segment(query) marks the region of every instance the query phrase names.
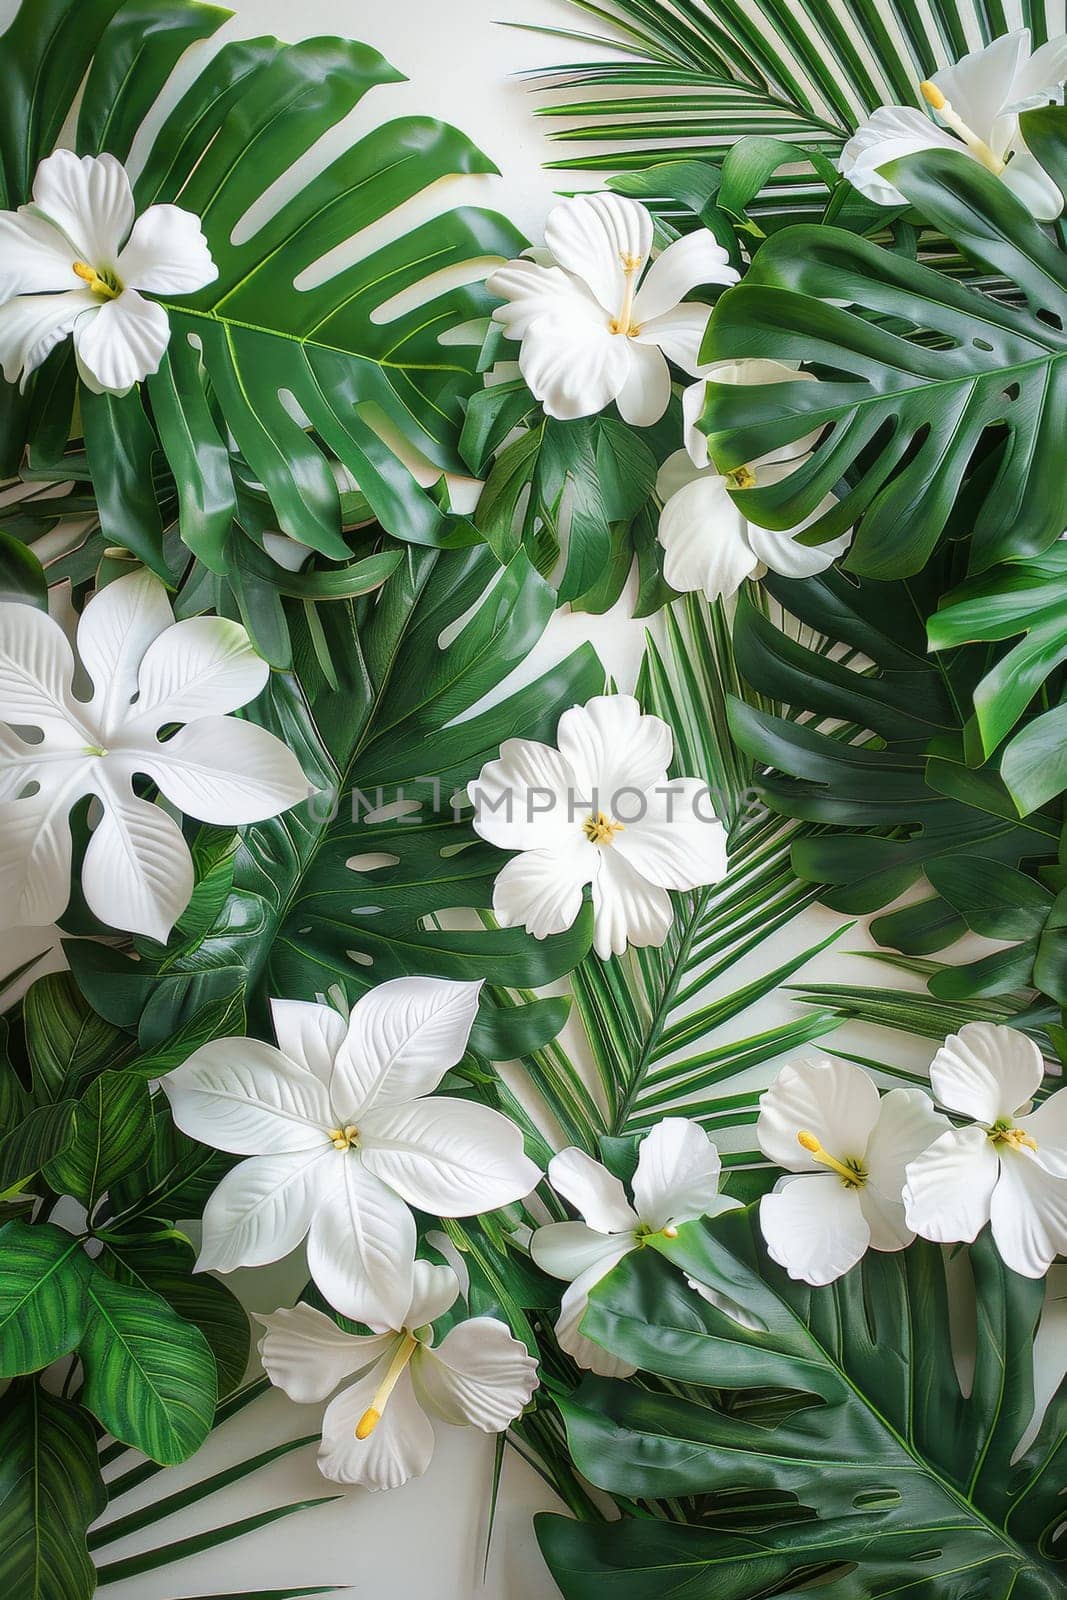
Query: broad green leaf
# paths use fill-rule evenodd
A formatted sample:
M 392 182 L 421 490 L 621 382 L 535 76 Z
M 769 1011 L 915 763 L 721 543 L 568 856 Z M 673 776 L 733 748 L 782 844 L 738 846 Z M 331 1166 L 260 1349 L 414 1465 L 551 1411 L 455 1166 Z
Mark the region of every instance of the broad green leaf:
M 15 1600 L 90 1600 L 96 1588 L 96 1573 L 86 1547 L 86 1529 L 106 1507 L 107 1497 L 99 1469 L 92 1423 L 78 1407 L 43 1390 L 33 1381 L 14 1384 L 0 1400 L 0 1587 Z
M 147 1162 L 115 1183 L 109 1197 L 111 1214 L 106 1225 L 110 1230 L 120 1221 L 132 1222 L 140 1217 L 161 1218 L 170 1223 L 200 1216 L 208 1197 L 237 1158 L 198 1143 L 176 1128 L 164 1096 L 159 1095 L 154 1099 L 152 1140 Z
M 179 1316 L 161 1296 L 143 1287 L 129 1287 L 96 1270 L 87 1285 L 88 1319 L 79 1350 L 86 1374 L 81 1400 L 114 1437 L 163 1464 L 173 1465 L 193 1455 L 209 1432 L 216 1401 L 216 1369 L 207 1341 L 199 1329 Z
M 39 561 L 23 541 L 0 528 L 0 600 L 34 604 L 38 609 L 47 610 L 47 580 Z
M 924 265 L 831 227 L 787 229 L 762 245 L 744 282 L 720 298 L 702 350 L 706 360 L 765 356 L 817 364 L 820 382 L 738 387 L 710 382 L 703 423 L 713 457 L 722 471 L 736 468 L 822 427 L 828 430 L 809 459 L 776 485 L 743 491 L 737 501 L 744 512 L 767 527 L 793 529 L 834 492 L 838 501 L 808 526 L 802 542 L 817 544 L 855 527 L 854 540 L 842 563 L 856 573 L 882 579 L 905 577 L 922 569 L 964 493 L 971 571 L 983 571 L 997 561 L 1034 557 L 1060 536 L 1067 518 L 1067 496 L 1058 467 L 1058 419 L 1067 389 L 1067 336 L 1059 319 L 1067 296 L 1067 257 L 1000 182 L 977 163 L 946 149 L 891 162 L 887 172 L 913 205 L 971 260 L 1010 279 L 1025 303 L 1019 309 Z
M 152 1135 L 152 1107 L 146 1077 L 135 1071 L 104 1071 L 88 1086 L 77 1103 L 77 1126 L 72 1144 L 49 1163 L 45 1176 L 54 1189 L 74 1196 L 92 1213 L 98 1201 L 114 1182 L 148 1161 Z
M 939 1248 L 921 1243 L 895 1256 L 869 1252 L 861 1267 L 814 1293 L 765 1260 L 755 1207 L 688 1227 L 672 1242 L 632 1255 L 594 1289 L 582 1331 L 648 1373 L 690 1387 L 686 1397 L 591 1379 L 563 1407 L 576 1466 L 597 1486 L 632 1499 L 690 1497 L 716 1517 L 716 1497 L 731 1494 L 738 1502 L 724 1529 L 634 1520 L 589 1527 L 544 1518 L 538 1527 L 543 1550 L 567 1600 L 591 1600 L 606 1590 L 630 1600 L 671 1594 L 741 1600 L 814 1587 L 835 1600 L 909 1590 L 948 1600 L 980 1595 L 986 1600 L 1051 1600 L 1062 1591 L 1066 1561 L 1060 1499 L 1067 1454 L 1067 1389 L 1061 1384 L 1033 1441 L 1019 1448 L 1034 1409 L 1033 1344 L 1044 1301 L 1044 1286 L 1008 1272 L 986 1238 L 969 1252 L 978 1302 L 977 1351 L 973 1382 L 963 1390 L 952 1351 L 945 1263 Z M 686 1274 L 745 1310 L 747 1326 L 692 1292 Z M 779 1406 L 754 1423 L 738 1403 L 778 1390 Z M 745 1526 L 746 1496 L 763 1499 L 762 1515 Z
M 70 975 L 61 973 L 40 978 L 27 992 L 24 1007 L 28 1051 L 33 1074 L 34 1093 L 37 1098 L 55 1100 L 77 1092 L 80 1086 L 106 1067 L 119 1067 L 130 1048 L 128 1038 L 91 1009 Z
M 70 1145 L 75 1136 L 75 1101 L 68 1100 L 40 1107 L 30 1113 L 0 1138 L 0 1200 L 18 1191 L 35 1174 Z
M 0 1275 L 0 1379 L 43 1369 L 78 1346 L 85 1326 L 88 1264 L 79 1241 L 52 1223 L 26 1223 L 15 1219 L 0 1227 L 0 1250 L 4 1267 Z

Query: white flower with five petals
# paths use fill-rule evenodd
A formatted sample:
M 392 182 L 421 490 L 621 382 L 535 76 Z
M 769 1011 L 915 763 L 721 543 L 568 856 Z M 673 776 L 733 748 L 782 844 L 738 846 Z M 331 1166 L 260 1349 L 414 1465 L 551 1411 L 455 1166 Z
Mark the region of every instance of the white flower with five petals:
M 980 163 L 1002 181 L 1038 220 L 1048 221 L 1060 216 L 1064 196 L 1025 145 L 1018 119 L 1023 111 L 1051 103 L 1061 103 L 1067 70 L 1067 37 L 1053 38 L 1031 53 L 1030 29 L 1024 28 L 1001 37 L 937 73 L 920 86 L 924 98 L 940 120 L 936 122 L 915 107 L 881 106 L 844 146 L 841 159 L 841 173 L 864 195 L 881 205 L 904 205 L 905 197 L 880 170 L 893 159 L 932 149 L 951 149 Z
M 664 551 L 664 578 L 678 592 L 702 591 L 710 602 L 733 595 L 746 578 L 758 578 L 768 570 L 789 578 L 806 577 L 824 570 L 850 545 L 850 532 L 817 546 L 803 546 L 795 537 L 836 503 L 831 495 L 803 522 L 791 530 L 770 530 L 749 522 L 737 505 L 736 491 L 771 485 L 792 474 L 809 456 L 820 435 L 821 429 L 732 472 L 719 474 L 710 460 L 706 436 L 696 427 L 705 405 L 707 383 L 768 384 L 814 381 L 814 375 L 774 360 L 750 359 L 715 364 L 700 381 L 683 391 L 685 448 L 666 458 L 659 471 L 655 492 L 663 504 L 657 534 Z
M 306 799 L 311 790 L 293 753 L 267 730 L 227 715 L 255 698 L 267 683 L 269 667 L 253 650 L 242 625 L 214 616 L 175 621 L 163 583 L 145 571 L 117 579 L 91 597 L 77 625 L 78 656 L 94 690 L 87 701 L 75 695 L 76 658 L 59 623 L 27 603 L 0 601 L 0 926 L 42 926 L 58 920 L 68 902 L 72 862 L 71 809 L 86 796 L 95 796 L 103 812 L 89 839 L 81 874 L 82 893 L 95 916 L 111 926 L 164 941 L 189 901 L 194 879 L 191 857 L 179 827 L 161 807 L 136 795 L 134 775 L 147 775 L 172 805 L 201 821 L 228 825 L 265 820 Z M 183 723 L 173 736 L 160 739 L 160 731 Z M 38 729 L 36 743 L 22 735 Z
M 536 1362 L 500 1319 L 480 1316 L 457 1324 L 434 1346 L 432 1323 L 448 1311 L 459 1294 L 459 1283 L 450 1267 L 415 1262 L 410 1301 L 397 1328 L 367 1337 L 345 1333 L 326 1315 L 304 1304 L 257 1318 L 267 1330 L 258 1347 L 270 1380 L 298 1404 L 323 1401 L 351 1376 L 358 1381 L 337 1393 L 325 1411 L 318 1462 L 325 1478 L 374 1490 L 395 1488 L 427 1471 L 435 1444 L 430 1414 L 450 1424 L 474 1426 L 487 1433 L 503 1432 L 528 1404 L 538 1383 Z
M 530 1193 L 541 1175 L 524 1153 L 521 1133 L 510 1120 L 486 1106 L 431 1094 L 466 1049 L 482 985 L 416 976 L 389 980 L 359 998 L 347 1022 L 327 1005 L 280 1000 L 270 1002 L 278 1048 L 253 1038 L 221 1038 L 204 1045 L 162 1081 L 180 1129 L 209 1146 L 252 1158 L 233 1167 L 213 1193 L 204 1212 L 200 1269 L 225 1271 L 277 1261 L 307 1239 L 308 1268 L 321 1293 L 341 1314 L 379 1328 L 400 1328 L 411 1300 L 417 1233 L 411 1205 L 440 1217 L 469 1216 L 508 1204 Z
M 673 242 L 651 262 L 654 223 L 646 207 L 627 197 L 607 192 L 564 200 L 548 215 L 544 238 L 554 266 L 520 258 L 492 272 L 486 288 L 507 302 L 493 313 L 510 338 L 522 341 L 518 365 L 527 384 L 550 417 L 567 420 L 598 413 L 615 400 L 624 420 L 634 426 L 650 426 L 665 412 L 672 391 L 668 359 L 695 377 L 698 373 L 700 347 L 710 313 L 709 305 L 684 299 L 697 285 L 734 283 L 739 276 L 710 231 L 702 228 Z
M 499 847 L 521 852 L 501 870 L 494 885 L 493 910 L 502 927 L 521 925 L 538 939 L 570 928 L 580 912 L 584 886 L 592 884 L 595 950 L 604 960 L 632 945 L 662 945 L 674 918 L 668 890 L 688 890 L 718 881 L 726 872 L 725 832 L 713 812 L 708 787 L 696 778 L 667 779 L 674 744 L 670 727 L 658 717 L 643 714 L 633 696 L 607 694 L 564 712 L 557 727 L 558 749 L 530 740 L 509 739 L 469 786 L 476 832 Z
M 930 1066 L 931 1085 L 937 1100 L 949 1110 L 971 1120 L 966 1126 L 947 1129 L 908 1165 L 904 1195 L 908 1225 L 924 1237 L 943 1242 L 972 1241 L 988 1221 L 1000 1256 L 1015 1271 L 1030 1278 L 1042 1277 L 1058 1254 L 1067 1254 L 1067 1089 L 1059 1089 L 1033 1111 L 1030 1103 L 1043 1078 L 1043 1059 L 1035 1043 L 1015 1028 L 971 1022 L 944 1042 Z
M 765 1156 L 798 1176 L 784 1177 L 760 1202 L 760 1224 L 769 1255 L 794 1278 L 819 1286 L 832 1282 L 854 1267 L 869 1247 L 892 1253 L 911 1243 L 915 1233 L 906 1220 L 901 1196 L 907 1164 L 947 1126 L 925 1091 L 897 1088 L 880 1098 L 875 1082 L 860 1068 L 849 1063 L 824 1059 L 784 1066 L 773 1085 L 761 1096 L 756 1137 Z
M 623 1259 L 657 1233 L 670 1236 L 684 1223 L 739 1207 L 740 1202 L 718 1192 L 722 1164 L 717 1148 L 700 1124 L 681 1118 L 667 1118 L 652 1128 L 641 1144 L 632 1185 L 633 1205 L 628 1201 L 622 1182 L 586 1153 L 573 1146 L 554 1156 L 547 1171 L 551 1185 L 581 1213 L 585 1221 L 547 1224 L 535 1230 L 529 1246 L 534 1260 L 545 1272 L 568 1281 L 555 1331 L 560 1345 L 580 1366 L 605 1376 L 626 1377 L 635 1371 L 579 1331 L 591 1290 Z
M 112 155 L 78 157 L 62 148 L 39 164 L 34 182 L 32 204 L 0 213 L 0 363 L 8 382 L 24 382 L 61 341 L 72 335 L 80 379 L 95 393 L 122 394 L 158 369 L 169 340 L 169 319 L 165 308 L 142 294 L 188 295 L 214 281 L 218 275 L 196 216 L 175 205 L 153 205 L 137 218 L 129 179 L 122 164 Z

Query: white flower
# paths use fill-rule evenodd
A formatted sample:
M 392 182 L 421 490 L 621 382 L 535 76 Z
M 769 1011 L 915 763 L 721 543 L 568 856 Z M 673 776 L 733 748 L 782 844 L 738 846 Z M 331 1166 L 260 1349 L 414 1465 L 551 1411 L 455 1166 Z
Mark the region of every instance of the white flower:
M 590 1156 L 574 1146 L 553 1157 L 548 1171 L 551 1185 L 579 1211 L 586 1221 L 548 1224 L 535 1230 L 530 1245 L 532 1257 L 544 1271 L 569 1282 L 555 1328 L 559 1344 L 580 1366 L 605 1376 L 625 1377 L 636 1371 L 579 1332 L 591 1289 L 627 1255 L 641 1247 L 652 1234 L 671 1235 L 683 1223 L 738 1207 L 741 1202 L 717 1192 L 722 1165 L 717 1148 L 701 1126 L 683 1118 L 667 1118 L 655 1126 L 642 1142 L 632 1186 L 634 1205 L 629 1204 L 621 1181 Z
M 519 738 L 503 743 L 499 759 L 487 763 L 467 791 L 475 808 L 474 827 L 480 835 L 501 848 L 522 852 L 503 867 L 494 885 L 494 912 L 501 926 L 523 925 L 537 939 L 568 929 L 580 912 L 584 885 L 592 883 L 595 950 L 603 958 L 624 952 L 626 945 L 662 945 L 674 918 L 668 889 L 687 890 L 715 882 L 726 872 L 725 833 L 712 810 L 708 787 L 696 778 L 667 779 L 674 744 L 670 727 L 658 717 L 642 714 L 635 698 L 609 694 L 564 712 L 557 727 L 557 748 Z
M 95 393 L 123 394 L 159 367 L 169 339 L 169 319 L 163 307 L 140 294 L 187 295 L 214 281 L 218 275 L 196 216 L 174 205 L 153 205 L 136 220 L 132 190 L 124 167 L 111 155 L 81 157 L 63 148 L 40 163 L 34 180 L 32 204 L 0 213 L 0 362 L 8 382 L 25 381 L 61 341 L 73 334 L 76 361 L 82 381 Z
M 1028 150 L 1020 132 L 1019 116 L 1022 111 L 1062 100 L 1067 67 L 1067 37 L 1050 40 L 1031 54 L 1031 33 L 1025 27 L 997 39 L 984 48 L 964 56 L 956 65 L 939 71 L 920 86 L 926 101 L 940 119 L 940 125 L 917 108 L 896 106 L 880 107 L 843 147 L 841 173 L 864 195 L 882 205 L 904 205 L 907 200 L 879 170 L 887 162 L 928 149 L 948 148 L 972 158 L 995 174 L 1040 221 L 1058 217 L 1064 204 L 1060 190 Z
M 904 1195 L 908 1225 L 925 1238 L 943 1242 L 972 1241 L 988 1221 L 999 1253 L 1010 1268 L 1029 1278 L 1042 1277 L 1057 1254 L 1067 1253 L 1067 1088 L 1050 1095 L 1036 1111 L 1030 1111 L 1031 1100 L 1043 1077 L 1043 1062 L 1038 1046 L 1016 1029 L 984 1023 L 968 1023 L 940 1047 L 930 1067 L 931 1083 L 938 1102 L 971 1120 L 966 1127 L 949 1129 L 908 1165 Z
M 832 496 L 826 498 L 805 521 L 789 531 L 774 531 L 749 522 L 734 499 L 736 491 L 773 484 L 793 473 L 810 455 L 821 429 L 744 467 L 720 475 L 710 461 L 706 436 L 696 426 L 705 404 L 707 383 L 771 384 L 814 380 L 814 375 L 778 361 L 749 359 L 716 364 L 701 381 L 687 388 L 682 396 L 686 447 L 667 458 L 660 469 L 655 490 L 663 504 L 657 535 L 664 550 L 664 577 L 671 587 L 681 592 L 702 591 L 710 602 L 734 594 L 744 579 L 761 577 L 767 569 L 790 578 L 806 577 L 826 569 L 850 544 L 851 532 L 818 546 L 805 547 L 795 537 L 836 503 Z
M 459 1099 L 429 1096 L 466 1049 L 481 985 L 419 977 L 390 979 L 359 998 L 347 1022 L 328 1006 L 280 1000 L 270 1002 L 278 1048 L 249 1037 L 214 1039 L 163 1080 L 177 1126 L 205 1144 L 251 1158 L 233 1168 L 215 1190 L 204 1212 L 200 1268 L 224 1271 L 276 1261 L 307 1239 L 308 1269 L 325 1298 L 342 1314 L 375 1327 L 399 1328 L 411 1301 L 417 1230 L 410 1205 L 440 1217 L 466 1216 L 503 1206 L 529 1193 L 541 1175 L 524 1153 L 521 1133 L 511 1121 L 491 1108 Z
M 491 273 L 486 288 L 508 302 L 493 313 L 510 338 L 522 340 L 519 363 L 524 379 L 549 416 L 565 420 L 595 414 L 615 400 L 623 420 L 638 427 L 653 424 L 665 411 L 672 389 L 667 359 L 695 376 L 699 368 L 699 350 L 710 312 L 708 305 L 683 299 L 698 284 L 736 282 L 738 274 L 709 230 L 700 229 L 671 243 L 646 270 L 652 251 L 653 223 L 649 211 L 637 201 L 610 192 L 564 200 L 549 213 L 544 237 L 555 266 L 519 259 Z
M 368 1337 L 344 1333 L 324 1314 L 304 1304 L 257 1318 L 267 1330 L 258 1347 L 270 1380 L 298 1404 L 322 1401 L 345 1380 L 355 1375 L 357 1381 L 337 1394 L 325 1411 L 318 1462 L 324 1477 L 374 1490 L 395 1488 L 425 1472 L 433 1454 L 434 1436 L 427 1412 L 452 1425 L 471 1425 L 489 1433 L 503 1432 L 527 1405 L 538 1383 L 536 1362 L 502 1321 L 485 1316 L 455 1324 L 437 1347 L 430 1324 L 450 1309 L 460 1289 L 452 1268 L 418 1261 L 414 1268 L 411 1297 L 397 1328 Z
M 915 1236 L 905 1219 L 901 1195 L 907 1163 L 934 1140 L 946 1125 L 923 1090 L 896 1088 L 880 1099 L 874 1081 L 856 1065 L 824 1059 L 783 1067 L 774 1084 L 761 1096 L 757 1135 L 761 1149 L 770 1160 L 800 1176 L 783 1178 L 760 1203 L 760 1223 L 769 1255 L 793 1277 L 817 1286 L 832 1282 L 854 1267 L 869 1247 L 890 1252 L 904 1248 Z
M 270 671 L 252 649 L 242 625 L 224 619 L 201 617 L 175 622 L 165 587 L 148 572 L 119 577 L 91 598 L 77 625 L 78 656 L 95 692 L 88 701 L 74 695 L 76 660 L 65 634 L 56 621 L 27 603 L 0 602 L 0 926 L 43 925 L 59 919 L 69 898 L 72 852 L 69 813 L 88 794 L 97 797 L 103 812 L 86 849 L 80 884 L 93 915 L 111 926 L 165 941 L 193 892 L 193 866 L 180 829 L 163 808 L 136 795 L 134 775 L 147 775 L 172 805 L 201 821 L 230 825 L 267 819 L 307 798 L 310 789 L 297 760 L 281 741 L 258 726 L 226 716 L 261 693 Z M 185 723 L 172 737 L 160 739 L 160 730 Z M 22 737 L 30 729 L 40 730 L 38 743 Z

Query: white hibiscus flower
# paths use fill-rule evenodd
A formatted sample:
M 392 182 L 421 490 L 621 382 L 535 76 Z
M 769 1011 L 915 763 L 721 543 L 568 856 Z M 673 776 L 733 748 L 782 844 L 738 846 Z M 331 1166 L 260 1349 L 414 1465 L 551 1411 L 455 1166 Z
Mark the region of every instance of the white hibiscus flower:
M 1064 205 L 1059 189 L 1025 145 L 1019 126 L 1020 112 L 1050 103 L 1061 103 L 1067 70 L 1067 36 L 1050 40 L 1031 53 L 1030 29 L 1023 28 L 997 39 L 935 74 L 920 86 L 922 94 L 940 121 L 936 122 L 915 107 L 881 106 L 843 147 L 841 173 L 864 195 L 882 205 L 904 205 L 906 199 L 879 170 L 889 161 L 929 149 L 948 148 L 972 158 L 998 177 L 1040 221 L 1058 218 Z
M 769 1255 L 793 1277 L 818 1286 L 832 1282 L 856 1265 L 868 1248 L 891 1252 L 904 1248 L 914 1237 L 901 1200 L 906 1165 L 944 1130 L 946 1120 L 937 1114 L 929 1096 L 921 1090 L 896 1088 L 880 1099 L 876 1084 L 860 1067 L 823 1059 L 783 1067 L 774 1084 L 761 1096 L 757 1135 L 761 1150 L 772 1161 L 798 1176 L 783 1178 L 760 1203 L 760 1223 Z
M 93 914 L 110 926 L 164 941 L 189 901 L 194 881 L 192 861 L 179 827 L 161 807 L 136 795 L 134 775 L 145 774 L 175 808 L 205 822 L 231 825 L 267 819 L 306 799 L 311 790 L 297 761 L 281 741 L 260 727 L 227 715 L 258 696 L 268 680 L 269 666 L 253 651 L 243 626 L 214 616 L 175 621 L 163 583 L 145 571 L 114 580 L 90 599 L 77 625 L 78 656 L 94 690 L 88 701 L 74 694 L 76 658 L 59 623 L 27 603 L 0 601 L 0 926 L 45 926 L 61 916 L 69 898 L 72 852 L 69 812 L 84 797 L 94 795 L 103 813 L 88 842 L 81 877 L 82 890 Z M 174 724 L 185 725 L 164 740 L 159 733 Z M 40 730 L 37 743 L 23 737 L 28 729 Z
M 430 1324 L 450 1309 L 459 1294 L 458 1280 L 450 1267 L 419 1261 L 414 1266 L 411 1297 L 397 1328 L 370 1336 L 346 1334 L 326 1315 L 304 1304 L 257 1318 L 267 1330 L 258 1347 L 269 1379 L 298 1404 L 323 1401 L 351 1376 L 358 1380 L 335 1395 L 325 1412 L 318 1461 L 322 1475 L 338 1482 L 361 1485 L 372 1491 L 395 1488 L 427 1471 L 433 1453 L 434 1434 L 427 1412 L 450 1424 L 474 1426 L 489 1434 L 503 1432 L 528 1404 L 538 1383 L 536 1362 L 500 1319 L 477 1317 L 454 1325 L 437 1347 Z
M 707 439 L 696 425 L 704 409 L 708 380 L 718 384 L 774 384 L 814 380 L 814 375 L 778 361 L 753 359 L 719 363 L 682 394 L 686 447 L 667 458 L 660 469 L 655 490 L 663 504 L 657 535 L 664 550 L 664 579 L 680 592 L 702 591 L 710 602 L 734 594 L 745 578 L 758 578 L 768 570 L 790 578 L 806 577 L 826 569 L 850 544 L 851 532 L 818 546 L 803 546 L 795 537 L 837 503 L 830 495 L 803 522 L 791 530 L 774 531 L 749 522 L 736 504 L 736 491 L 774 484 L 794 472 L 809 456 L 820 435 L 821 429 L 748 465 L 720 475 L 710 461 Z
M 494 884 L 494 911 L 500 926 L 522 925 L 538 939 L 570 928 L 580 911 L 584 886 L 592 883 L 595 949 L 604 960 L 631 945 L 662 945 L 674 918 L 668 890 L 688 890 L 718 881 L 726 872 L 725 832 L 713 812 L 708 787 L 696 778 L 667 779 L 673 748 L 673 732 L 660 718 L 642 713 L 635 698 L 608 694 L 566 711 L 558 723 L 556 748 L 529 740 L 509 739 L 469 786 L 476 832 L 500 848 L 522 852 L 503 867 Z
M 25 381 L 60 342 L 72 334 L 80 379 L 95 393 L 121 394 L 158 369 L 169 340 L 169 318 L 163 307 L 141 294 L 188 295 L 214 281 L 218 275 L 196 216 L 174 205 L 153 205 L 135 220 L 134 198 L 124 166 L 111 155 L 79 157 L 64 148 L 41 162 L 34 179 L 32 204 L 0 213 L 0 363 L 8 382 Z
M 985 1023 L 969 1023 L 943 1043 L 930 1066 L 931 1083 L 937 1100 L 951 1111 L 972 1120 L 967 1126 L 948 1129 L 908 1165 L 904 1195 L 908 1225 L 924 1237 L 943 1242 L 972 1241 L 988 1221 L 1000 1256 L 1014 1271 L 1031 1278 L 1043 1276 L 1057 1255 L 1067 1253 L 1067 1089 L 1060 1089 L 1031 1111 L 1031 1099 L 1043 1080 L 1043 1060 L 1037 1045 L 1017 1029 Z
M 526 382 L 549 416 L 565 420 L 595 414 L 615 400 L 624 420 L 634 426 L 650 426 L 664 413 L 672 391 L 668 360 L 696 377 L 699 367 L 699 352 L 711 307 L 684 299 L 693 288 L 706 283 L 731 284 L 739 277 L 712 234 L 703 228 L 673 242 L 650 264 L 654 223 L 648 210 L 637 201 L 611 192 L 565 200 L 554 208 L 546 221 L 545 240 L 554 266 L 520 258 L 491 273 L 486 288 L 508 302 L 493 313 L 509 337 L 523 341 L 518 363 Z
M 225 1175 L 204 1211 L 200 1269 L 225 1271 L 279 1260 L 307 1238 L 308 1269 L 324 1296 L 343 1315 L 379 1328 L 400 1328 L 411 1300 L 417 1231 L 411 1205 L 443 1218 L 493 1210 L 529 1194 L 541 1175 L 524 1153 L 520 1130 L 498 1111 L 460 1099 L 429 1097 L 466 1048 L 482 985 L 420 977 L 390 979 L 362 996 L 346 1021 L 328 1006 L 281 1000 L 270 1002 L 278 1048 L 251 1038 L 222 1038 L 204 1045 L 163 1080 L 176 1124 L 208 1146 L 250 1157 Z
M 625 1377 L 636 1371 L 579 1332 L 590 1292 L 626 1255 L 643 1246 L 650 1236 L 661 1233 L 671 1237 L 681 1224 L 738 1207 L 741 1202 L 717 1192 L 722 1166 L 717 1148 L 700 1124 L 681 1118 L 666 1118 L 654 1127 L 641 1143 L 630 1205 L 621 1181 L 590 1156 L 574 1146 L 554 1156 L 547 1171 L 551 1185 L 581 1213 L 585 1221 L 548 1224 L 535 1230 L 530 1245 L 532 1257 L 544 1271 L 569 1282 L 555 1329 L 560 1346 L 582 1367 L 605 1376 Z

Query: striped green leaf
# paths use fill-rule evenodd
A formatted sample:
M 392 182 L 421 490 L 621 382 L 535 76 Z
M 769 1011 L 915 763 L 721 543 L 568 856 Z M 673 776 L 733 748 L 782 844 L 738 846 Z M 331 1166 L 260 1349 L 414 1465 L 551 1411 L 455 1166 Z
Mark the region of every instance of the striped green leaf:
M 89 1600 L 96 1588 L 96 1575 L 86 1545 L 86 1528 L 104 1509 L 107 1499 L 99 1468 L 93 1428 L 81 1409 L 46 1392 L 34 1382 L 19 1382 L 0 1399 L 0 1589 L 13 1600 Z
M 53 1188 L 76 1198 L 91 1211 L 113 1182 L 146 1163 L 151 1148 L 152 1110 L 147 1081 L 138 1073 L 130 1071 L 105 1071 L 90 1084 L 78 1102 L 76 1133 L 68 1148 L 50 1162 L 45 1175 Z
M 4 1199 L 18 1191 L 30 1177 L 68 1148 L 75 1136 L 75 1102 L 70 1099 L 37 1108 L 16 1124 L 0 1140 L 0 1199 Z
M 28 1224 L 14 1219 L 0 1228 L 0 1379 L 37 1371 L 73 1350 L 82 1338 L 87 1313 L 86 1284 L 91 1269 L 78 1239 L 51 1223 Z

